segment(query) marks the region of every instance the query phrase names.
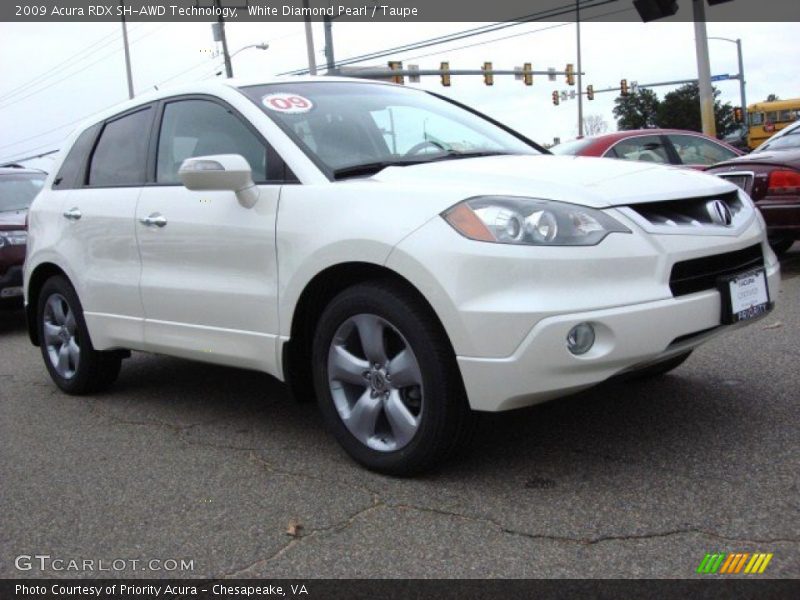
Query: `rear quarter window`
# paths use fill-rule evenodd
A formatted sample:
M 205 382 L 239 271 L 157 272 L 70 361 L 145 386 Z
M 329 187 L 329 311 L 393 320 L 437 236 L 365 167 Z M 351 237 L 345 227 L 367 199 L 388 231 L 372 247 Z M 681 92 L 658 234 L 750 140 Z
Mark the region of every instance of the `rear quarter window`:
M 97 124 L 90 127 L 80 134 L 70 149 L 57 174 L 53 182 L 52 189 L 57 190 L 73 189 L 82 186 L 85 182 L 85 175 L 87 160 L 102 124 Z

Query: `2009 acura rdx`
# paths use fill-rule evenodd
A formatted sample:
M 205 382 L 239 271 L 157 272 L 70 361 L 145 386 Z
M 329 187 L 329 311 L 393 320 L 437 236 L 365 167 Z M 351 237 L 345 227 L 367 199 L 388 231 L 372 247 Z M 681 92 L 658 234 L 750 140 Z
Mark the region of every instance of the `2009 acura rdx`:
M 371 469 L 406 474 L 435 464 L 465 442 L 474 410 L 497 411 L 528 405 L 579 390 L 623 372 L 662 373 L 680 364 L 696 346 L 734 325 L 768 313 L 779 284 L 779 264 L 765 241 L 765 225 L 746 193 L 727 181 L 697 172 L 615 160 L 550 155 L 523 136 L 462 105 L 430 93 L 382 83 L 308 78 L 255 84 L 208 82 L 136 99 L 88 123 L 76 133 L 31 208 L 24 284 L 31 340 L 40 346 L 47 370 L 61 390 L 80 395 L 112 384 L 129 349 L 155 352 L 264 371 L 290 383 L 296 394 L 317 396 L 327 424 L 350 455 Z

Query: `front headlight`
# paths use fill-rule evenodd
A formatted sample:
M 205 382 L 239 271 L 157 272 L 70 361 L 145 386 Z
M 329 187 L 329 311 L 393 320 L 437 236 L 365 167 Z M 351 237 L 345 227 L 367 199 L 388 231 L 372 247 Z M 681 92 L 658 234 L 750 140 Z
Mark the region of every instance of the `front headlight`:
M 483 196 L 462 201 L 440 215 L 461 234 L 472 240 L 511 244 L 550 246 L 589 246 L 599 244 L 610 232 L 631 233 L 629 229 L 602 211 L 582 206 L 561 202 L 510 196 Z
M 0 248 L 7 245 L 11 246 L 24 245 L 27 243 L 27 232 L 23 230 L 13 231 L 0 231 Z

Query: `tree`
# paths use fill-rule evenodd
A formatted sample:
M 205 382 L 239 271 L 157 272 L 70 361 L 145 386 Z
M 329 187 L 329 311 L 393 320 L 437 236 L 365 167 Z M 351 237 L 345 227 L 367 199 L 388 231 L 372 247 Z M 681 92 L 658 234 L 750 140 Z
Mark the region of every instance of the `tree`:
M 599 115 L 587 115 L 583 120 L 583 127 L 585 135 L 590 136 L 605 133 L 608 129 L 608 123 Z
M 619 130 L 653 128 L 658 126 L 657 117 L 659 102 L 657 95 L 651 89 L 641 88 L 636 92 L 625 96 L 618 96 L 615 100 L 614 115 L 617 119 L 617 126 Z
M 698 84 L 688 83 L 666 94 L 664 98 L 659 104 L 657 112 L 658 127 L 702 131 L 702 127 Z M 713 92 L 715 99 L 714 106 L 715 120 L 717 135 L 721 137 L 736 130 L 738 126 L 735 121 L 732 107 L 730 103 L 722 104 L 717 98 L 720 93 L 716 88 Z

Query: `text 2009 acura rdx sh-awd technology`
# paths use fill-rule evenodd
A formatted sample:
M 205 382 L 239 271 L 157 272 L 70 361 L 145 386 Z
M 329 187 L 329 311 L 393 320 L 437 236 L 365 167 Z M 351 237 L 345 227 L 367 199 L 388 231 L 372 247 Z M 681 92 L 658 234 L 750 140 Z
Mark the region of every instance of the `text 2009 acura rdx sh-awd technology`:
M 405 474 L 429 467 L 466 443 L 474 411 L 499 411 L 528 405 L 580 390 L 623 372 L 662 373 L 680 364 L 695 347 L 717 334 L 769 312 L 779 286 L 779 265 L 766 243 L 764 223 L 746 193 L 723 179 L 691 171 L 606 159 L 552 156 L 521 135 L 464 106 L 433 94 L 382 83 L 310 78 L 262 83 L 205 83 L 139 98 L 86 124 L 75 135 L 31 208 L 25 287 L 30 334 L 57 386 L 76 395 L 104 388 L 114 380 L 129 349 L 156 352 L 267 372 L 291 384 L 296 395 L 317 397 L 328 426 L 348 453 L 370 469 Z

